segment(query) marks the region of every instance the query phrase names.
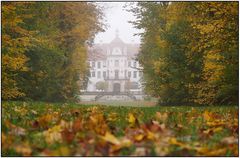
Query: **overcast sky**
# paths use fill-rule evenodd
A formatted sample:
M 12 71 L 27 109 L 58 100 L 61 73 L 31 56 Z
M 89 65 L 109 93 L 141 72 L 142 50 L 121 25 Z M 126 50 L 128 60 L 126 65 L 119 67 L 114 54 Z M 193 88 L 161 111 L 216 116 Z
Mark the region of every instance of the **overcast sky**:
M 126 11 L 124 7 L 123 7 L 126 2 L 99 2 L 98 4 L 102 6 L 102 5 L 106 7 L 107 7 L 104 12 L 105 14 L 105 21 L 108 26 L 105 32 L 97 34 L 95 39 L 95 43 L 104 43 L 108 43 L 112 41 L 110 40 L 113 40 L 116 34 L 116 30 L 118 30 L 119 34 L 119 36 L 124 42 L 129 43 L 140 43 L 140 37 L 138 36 L 134 36 L 134 34 L 140 32 L 140 30 L 133 28 L 133 25 L 127 22 L 135 19 L 133 13 L 129 12 Z

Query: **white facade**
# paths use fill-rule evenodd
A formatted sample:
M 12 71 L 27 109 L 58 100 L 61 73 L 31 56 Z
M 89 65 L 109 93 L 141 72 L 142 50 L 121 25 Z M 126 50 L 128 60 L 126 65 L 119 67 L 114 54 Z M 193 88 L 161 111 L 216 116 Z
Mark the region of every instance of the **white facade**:
M 90 74 L 87 89 L 85 89 L 89 92 L 105 91 L 106 92 L 123 92 L 136 91 L 141 92 L 142 90 L 141 80 L 142 72 L 140 71 L 141 67 L 138 61 L 135 60 L 136 56 L 136 52 L 135 45 L 126 44 L 117 36 L 112 42 L 108 44 L 104 44 L 100 45 L 94 49 L 95 52 L 90 56 L 88 60 L 90 68 Z M 104 84 L 104 88 L 97 86 L 99 83 Z M 135 52 L 131 52 L 131 50 L 135 50 Z M 99 54 L 101 55 L 99 58 Z M 93 53 L 93 48 L 92 51 Z

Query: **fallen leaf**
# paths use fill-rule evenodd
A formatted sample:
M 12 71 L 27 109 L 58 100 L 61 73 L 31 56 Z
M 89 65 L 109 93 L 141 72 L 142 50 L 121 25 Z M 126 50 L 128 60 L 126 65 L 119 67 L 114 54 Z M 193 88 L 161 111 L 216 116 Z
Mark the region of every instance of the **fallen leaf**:
M 128 121 L 131 125 L 135 125 L 136 121 L 136 119 L 132 113 L 129 113 L 128 116 Z
M 64 128 L 65 129 L 61 132 L 63 140 L 70 144 L 74 139 L 75 135 L 75 132 L 68 130 L 70 129 Z
M 109 132 L 107 132 L 106 131 L 105 136 L 100 136 L 102 139 L 113 144 L 118 145 L 120 144 L 120 141 L 113 135 Z
M 156 139 L 155 134 L 148 130 L 147 131 L 147 139 L 151 140 L 155 140 Z
M 17 145 L 13 148 L 17 151 L 16 152 L 20 153 L 24 156 L 30 156 L 32 152 L 32 151 L 28 143 L 26 142 L 27 143 Z
M 226 144 L 237 144 L 238 143 L 238 139 L 232 136 L 228 137 L 226 137 L 221 140 L 221 143 Z
M 70 152 L 69 148 L 65 146 L 61 146 L 61 147 L 55 150 L 51 153 L 51 156 L 70 156 Z
M 114 145 L 110 148 L 110 152 L 115 152 L 123 148 L 129 147 L 133 144 L 132 143 L 129 139 L 125 138 L 123 138 L 119 140 L 120 142 L 120 144 L 116 144 Z
M 134 136 L 134 139 L 137 141 L 141 141 L 144 137 L 144 135 L 142 134 L 138 134 Z
M 73 131 L 77 132 L 81 130 L 82 128 L 82 120 L 80 119 L 76 119 L 73 124 Z
M 147 152 L 147 149 L 143 147 L 137 147 L 135 151 L 132 155 L 133 156 L 146 156 Z
M 210 113 L 208 111 L 204 111 L 203 115 L 204 119 L 204 120 L 209 121 L 211 120 Z
M 61 134 L 62 130 L 60 125 L 57 125 L 53 127 L 48 129 L 48 130 L 43 132 L 43 134 L 45 137 L 46 142 L 51 144 L 55 142 L 62 142 L 62 136 Z
M 156 119 L 160 122 L 165 122 L 167 120 L 168 116 L 168 114 L 166 112 L 162 114 L 160 112 L 156 112 L 156 116 L 155 114 Z
M 22 136 L 26 135 L 26 130 L 20 127 L 15 126 L 14 128 L 13 126 L 10 132 L 10 133 L 15 135 L 18 136 Z

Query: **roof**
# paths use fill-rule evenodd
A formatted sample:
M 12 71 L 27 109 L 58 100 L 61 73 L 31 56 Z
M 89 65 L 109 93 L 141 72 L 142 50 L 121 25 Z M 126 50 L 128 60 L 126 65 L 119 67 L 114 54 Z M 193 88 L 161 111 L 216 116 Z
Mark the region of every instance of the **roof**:
M 115 47 L 119 47 L 123 52 L 125 48 L 127 52 L 127 56 L 130 60 L 130 58 L 135 58 L 135 56 L 139 53 L 139 49 L 140 45 L 138 44 L 132 44 L 124 43 L 116 34 L 116 37 L 109 43 L 95 44 L 91 47 L 88 48 L 88 56 L 89 60 L 104 60 L 108 56 L 107 53 L 108 51 L 112 52 Z

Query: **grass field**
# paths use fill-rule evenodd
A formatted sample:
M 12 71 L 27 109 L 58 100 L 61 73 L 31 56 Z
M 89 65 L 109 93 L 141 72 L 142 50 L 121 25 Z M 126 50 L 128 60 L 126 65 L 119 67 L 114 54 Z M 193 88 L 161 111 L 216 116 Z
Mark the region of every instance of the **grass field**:
M 122 106 L 116 106 L 122 104 L 114 104 L 114 106 L 94 105 L 85 105 L 61 103 L 56 104 L 39 102 L 2 102 L 2 156 L 125 156 L 123 155 L 132 156 L 238 156 L 238 106 L 232 106 L 196 107 L 185 106 L 173 107 L 166 107 L 155 106 L 147 104 L 140 107 Z M 134 105 L 141 105 L 138 103 L 128 103 Z
M 97 101 L 99 102 L 91 101 L 87 101 L 85 102 L 81 102 L 78 104 L 85 105 L 101 105 L 116 106 L 124 106 L 139 107 L 149 107 L 156 106 L 157 102 L 158 101 Z

